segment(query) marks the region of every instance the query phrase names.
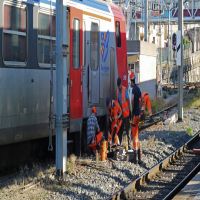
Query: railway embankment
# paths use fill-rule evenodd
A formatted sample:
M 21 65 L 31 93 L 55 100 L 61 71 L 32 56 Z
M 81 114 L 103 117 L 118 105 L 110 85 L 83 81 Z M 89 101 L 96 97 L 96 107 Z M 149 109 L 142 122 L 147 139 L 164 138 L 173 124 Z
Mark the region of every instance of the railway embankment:
M 87 157 L 77 158 L 72 156 L 69 160 L 68 165 L 68 173 L 63 180 L 57 180 L 54 173 L 55 171 L 54 164 L 48 164 L 48 166 L 36 166 L 30 169 L 26 168 L 21 170 L 21 173 L 17 174 L 13 179 L 5 180 L 1 183 L 0 190 L 0 199 L 49 199 L 107 199 L 110 195 L 123 188 L 128 184 L 161 160 L 170 154 L 191 138 L 194 133 L 200 130 L 200 109 L 192 106 L 193 107 L 186 108 L 184 112 L 184 121 L 165 125 L 165 124 L 161 122 L 146 129 L 141 131 L 140 136 L 143 153 L 142 158 L 142 162 L 139 166 L 127 161 L 118 161 L 110 159 L 104 162 L 98 161 L 93 157 Z M 170 111 L 172 114 L 177 112 L 176 107 Z

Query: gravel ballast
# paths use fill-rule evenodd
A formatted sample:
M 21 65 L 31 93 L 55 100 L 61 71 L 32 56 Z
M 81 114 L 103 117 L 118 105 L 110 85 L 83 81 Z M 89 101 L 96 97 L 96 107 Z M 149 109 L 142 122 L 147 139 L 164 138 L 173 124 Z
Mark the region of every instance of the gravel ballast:
M 100 161 L 96 162 L 94 158 L 84 158 L 76 159 L 72 165 L 70 170 L 70 174 L 67 174 L 64 181 L 58 181 L 52 173 L 55 169 L 53 165 L 43 171 L 40 169 L 36 179 L 41 183 L 29 189 L 18 189 L 21 185 L 12 182 L 8 184 L 0 186 L 0 199 L 55 199 L 105 199 L 115 192 L 121 189 L 137 177 L 174 151 L 191 138 L 200 128 L 200 109 L 190 109 L 184 111 L 184 121 L 172 124 L 164 125 L 160 123 L 140 132 L 140 139 L 143 153 L 142 158 L 142 162 L 140 165 L 136 165 L 130 162 L 124 161 L 118 161 L 110 160 L 103 162 Z M 175 108 L 172 112 L 177 112 Z M 18 176 L 24 176 L 22 174 Z

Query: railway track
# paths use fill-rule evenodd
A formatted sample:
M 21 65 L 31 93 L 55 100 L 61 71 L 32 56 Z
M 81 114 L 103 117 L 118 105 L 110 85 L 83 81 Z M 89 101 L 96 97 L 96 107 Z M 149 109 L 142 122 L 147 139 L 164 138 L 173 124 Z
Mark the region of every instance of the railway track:
M 66 187 L 65 182 L 60 182 L 52 176 L 53 168 L 49 176 L 47 176 L 37 177 L 33 176 L 33 180 L 28 178 L 23 182 L 16 186 L 15 180 L 13 181 L 14 177 L 10 177 L 11 181 L 10 185 L 14 185 L 5 190 L 7 181 L 2 185 L 4 186 L 2 196 L 0 194 L 0 199 L 7 199 L 5 197 L 9 192 L 10 196 L 13 194 L 18 194 L 18 199 L 23 199 L 22 197 L 27 196 L 34 191 L 34 195 L 44 192 L 52 185 L 59 185 L 59 195 L 56 190 L 52 189 L 51 193 L 47 194 L 53 199 L 51 195 L 55 196 L 56 199 L 61 199 L 65 196 L 75 198 L 74 196 L 79 197 L 84 196 L 86 194 L 94 199 L 113 198 L 108 196 L 118 189 L 126 186 L 129 183 L 131 175 L 135 180 L 136 174 L 142 173 L 138 169 L 142 168 L 143 173 L 150 165 L 146 165 L 149 161 L 149 159 L 144 159 L 144 163 L 139 166 L 133 165 L 127 161 L 126 163 L 120 162 L 108 162 L 107 164 L 103 163 L 96 163 L 96 161 L 89 163 L 86 160 L 86 167 L 77 160 L 76 164 L 78 167 L 75 171 L 76 175 L 71 175 L 64 181 L 75 187 Z M 134 185 L 128 186 L 114 195 L 113 199 L 164 199 L 165 197 L 160 194 L 161 188 L 163 191 L 167 190 L 167 193 L 162 192 L 165 196 L 170 195 L 170 191 L 173 195 L 174 186 L 178 185 L 179 182 L 185 183 L 179 180 L 183 178 L 188 174 L 184 173 L 175 180 L 176 174 L 173 172 L 179 170 L 167 168 L 167 161 L 165 158 L 154 170 L 155 174 L 151 174 L 150 172 L 143 174 L 143 178 L 137 180 Z M 195 144 L 192 142 L 184 148 L 184 155 L 188 154 L 188 159 L 182 159 L 181 164 L 189 162 L 194 156 L 190 149 L 199 147 L 199 143 Z M 191 168 L 180 167 L 179 169 L 184 169 L 189 172 L 193 166 L 192 164 Z M 179 157 L 182 153 L 182 152 L 173 155 L 174 159 Z M 164 185 L 168 182 L 172 187 L 166 189 Z M 176 165 L 174 161 L 169 157 L 171 164 Z M 17 181 L 24 180 L 21 176 Z M 117 186 L 121 186 L 113 190 L 113 187 Z M 166 176 L 161 175 L 163 171 L 166 175 Z M 163 176 L 164 180 L 158 181 Z M 167 170 L 172 172 L 171 174 L 167 173 Z M 104 186 L 102 186 L 102 182 L 106 182 Z M 149 184 L 144 185 L 145 181 Z M 134 191 L 139 191 L 135 193 L 131 193 Z M 99 194 L 101 189 L 102 194 Z M 80 185 L 84 184 L 82 188 Z M 151 165 L 156 162 L 152 162 Z M 94 173 L 94 176 L 90 175 Z M 103 193 L 105 190 L 107 193 Z M 162 167 L 163 169 L 159 172 Z M 158 189 L 155 188 L 157 185 Z M 171 179 L 173 180 L 171 184 Z M 166 152 L 168 152 L 166 148 Z M 1 177 L 0 182 L 1 184 Z
M 200 169 L 200 156 L 193 153 L 192 148 L 200 148 L 200 130 L 193 136 L 194 137 L 174 152 L 169 156 L 157 164 L 152 168 L 148 171 L 143 174 L 135 180 L 122 190 L 112 195 L 111 200 L 124 199 L 165 199 L 165 200 L 173 198 Z
M 200 82 L 188 82 L 190 83 L 185 83 L 183 87 L 185 89 L 191 89 L 200 88 Z M 166 84 L 162 86 L 164 87 L 162 88 L 167 89 L 178 89 L 178 86 L 173 84 Z
M 173 105 L 168 107 L 152 115 L 151 118 L 149 118 L 145 119 L 144 124 L 143 123 L 140 127 L 140 130 L 143 130 L 162 121 L 164 120 L 164 115 L 167 115 L 168 112 L 174 108 L 177 107 L 177 104 L 175 104 Z

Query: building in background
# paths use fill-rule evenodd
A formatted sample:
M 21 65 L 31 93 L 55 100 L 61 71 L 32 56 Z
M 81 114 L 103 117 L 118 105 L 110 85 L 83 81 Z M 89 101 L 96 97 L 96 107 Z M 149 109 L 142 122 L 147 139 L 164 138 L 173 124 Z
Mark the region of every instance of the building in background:
M 172 35 L 177 32 L 178 28 L 178 0 L 148 0 L 148 17 L 149 21 L 148 26 L 148 42 L 156 45 L 157 49 L 157 80 L 166 83 L 172 82 L 175 83 L 177 78 L 177 70 L 175 60 L 176 55 L 172 50 Z M 200 0 L 186 0 L 184 4 L 184 72 L 184 79 L 190 81 L 195 80 L 199 78 L 200 65 L 197 64 L 196 60 L 199 60 L 200 40 Z M 113 0 L 113 2 L 121 6 L 126 17 L 127 21 L 127 40 L 137 40 L 144 41 L 144 31 L 145 9 L 144 0 Z
M 150 44 L 147 42 L 137 40 L 133 41 L 129 40 L 128 42 L 127 40 L 127 57 L 128 61 L 129 69 L 134 72 L 136 80 L 136 82 L 139 86 L 141 90 L 141 91 L 145 91 L 149 93 L 153 100 L 156 96 L 156 86 L 157 82 L 156 77 L 156 59 L 157 54 L 156 49 L 156 45 L 154 44 Z

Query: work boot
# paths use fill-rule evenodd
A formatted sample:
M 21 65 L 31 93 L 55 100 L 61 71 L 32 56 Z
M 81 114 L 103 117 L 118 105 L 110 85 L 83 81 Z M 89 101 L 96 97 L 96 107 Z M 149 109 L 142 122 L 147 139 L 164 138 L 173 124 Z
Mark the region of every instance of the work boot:
M 111 152 L 111 144 L 112 143 L 108 142 L 108 152 Z
M 138 163 L 140 164 L 141 163 L 142 153 L 142 149 L 140 147 L 138 150 Z
M 133 157 L 133 162 L 136 164 L 138 164 L 138 150 L 134 150 Z
M 128 150 L 132 150 L 131 141 L 129 137 L 128 140 Z
M 132 150 L 132 147 L 130 146 L 128 146 L 128 150 Z
M 145 121 L 145 115 L 144 111 L 141 111 L 140 119 L 141 121 Z

